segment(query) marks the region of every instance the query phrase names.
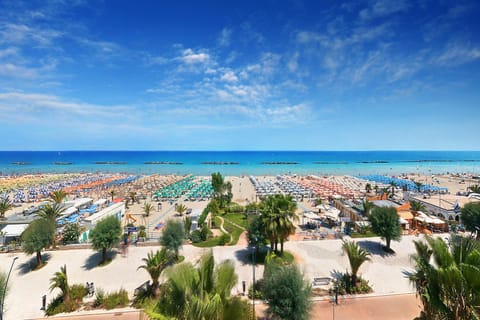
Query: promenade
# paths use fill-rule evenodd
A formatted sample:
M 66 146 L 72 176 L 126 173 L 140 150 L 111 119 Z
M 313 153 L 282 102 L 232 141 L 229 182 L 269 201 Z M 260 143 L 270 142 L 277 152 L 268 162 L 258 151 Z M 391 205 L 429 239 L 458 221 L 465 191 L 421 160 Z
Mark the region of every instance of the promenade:
M 10 294 L 6 297 L 5 307 L 6 311 L 5 320 L 42 318 L 41 298 L 45 293 L 49 302 L 58 292 L 49 292 L 49 280 L 62 265 L 66 264 L 70 284 L 79 283 L 94 282 L 96 289 L 101 288 L 108 292 L 124 288 L 132 295 L 135 288 L 150 279 L 145 270 L 136 270 L 149 251 L 158 249 L 158 246 L 146 247 L 130 246 L 126 256 L 116 253 L 111 263 L 103 267 L 96 267 L 101 257 L 98 253 L 90 249 L 51 251 L 43 253 L 49 263 L 38 271 L 30 271 L 28 265 L 35 257 L 22 254 L 0 254 L 0 268 L 7 271 L 14 256 L 18 256 L 10 280 Z M 392 242 L 392 247 L 397 253 L 393 256 L 384 255 L 379 250 L 379 238 L 358 239 L 362 246 L 368 246 L 372 253 L 372 262 L 365 263 L 360 270 L 360 274 L 371 283 L 375 295 L 382 295 L 412 293 L 413 289 L 405 277 L 405 272 L 411 270 L 409 255 L 414 252 L 413 241 L 416 237 L 406 236 L 399 242 Z M 301 269 L 305 274 L 306 280 L 319 276 L 329 276 L 336 271 L 344 271 L 349 269 L 347 257 L 341 253 L 341 240 L 319 240 L 317 241 L 294 241 L 286 243 L 285 249 L 294 253 Z M 252 265 L 248 264 L 246 256 L 251 252 L 243 245 L 213 248 L 213 252 L 217 262 L 226 259 L 234 260 L 239 281 L 233 290 L 233 294 L 240 294 L 242 290 L 241 282 L 245 281 L 250 285 L 252 277 Z M 185 256 L 187 261 L 195 261 L 207 250 L 189 245 L 185 245 L 180 253 Z M 256 271 L 257 279 L 263 274 L 263 266 L 257 266 Z

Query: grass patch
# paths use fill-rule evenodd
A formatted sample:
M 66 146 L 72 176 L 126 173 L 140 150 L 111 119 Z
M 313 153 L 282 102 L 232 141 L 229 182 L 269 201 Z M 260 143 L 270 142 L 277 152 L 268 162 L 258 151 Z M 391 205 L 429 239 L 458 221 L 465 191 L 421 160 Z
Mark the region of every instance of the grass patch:
M 229 220 L 225 219 L 224 222 L 224 229 L 231 234 L 232 239 L 231 240 L 230 245 L 236 245 L 241 234 L 244 230 L 232 224 Z
M 247 228 L 247 220 L 246 216 L 242 213 L 229 213 L 224 216 L 224 219 L 232 222 L 244 228 Z
M 213 237 L 215 238 L 211 238 L 205 241 L 196 243 L 192 243 L 193 246 L 204 248 L 209 247 L 214 247 L 218 245 L 219 245 L 219 238 L 221 237 Z
M 378 237 L 378 235 L 370 231 L 368 231 L 364 233 L 352 232 L 350 235 L 351 238 L 365 238 L 374 237 Z
M 96 308 L 104 308 L 108 310 L 116 308 L 128 306 L 129 302 L 128 295 L 127 291 L 123 288 L 117 291 L 110 293 L 106 294 L 103 290 L 99 288 L 97 292 L 93 306 Z
M 294 258 L 293 254 L 288 251 L 284 251 L 282 256 L 279 251 L 276 253 L 276 257 L 283 263 L 285 264 L 289 264 L 293 263 L 294 259 Z M 265 264 L 265 260 L 266 256 L 271 252 L 267 250 L 268 251 L 260 251 L 256 253 L 255 258 L 255 263 L 258 264 Z M 253 264 L 253 258 L 251 253 L 249 253 L 248 257 L 248 261 Z
M 177 264 L 183 262 L 185 260 L 185 256 L 181 255 L 179 255 L 175 261 L 174 263 Z

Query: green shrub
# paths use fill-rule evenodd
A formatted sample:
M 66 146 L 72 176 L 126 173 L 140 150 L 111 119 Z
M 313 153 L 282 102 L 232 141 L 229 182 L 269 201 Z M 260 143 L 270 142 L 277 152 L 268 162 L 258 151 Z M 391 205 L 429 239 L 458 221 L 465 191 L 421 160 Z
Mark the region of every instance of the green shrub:
M 104 306 L 107 310 L 113 309 L 119 307 L 123 307 L 129 304 L 128 294 L 125 289 L 120 289 L 119 291 L 110 293 L 105 296 L 103 304 Z
M 79 308 L 79 303 L 73 300 L 71 300 L 67 305 L 63 300 L 63 299 L 62 295 L 59 295 L 55 298 L 49 303 L 45 311 L 46 316 L 51 316 L 57 314 L 67 312 L 72 312 Z
M 255 287 L 255 299 L 262 300 L 263 300 L 263 296 L 262 291 L 264 280 L 262 279 L 256 281 L 254 286 L 250 286 L 248 293 L 248 296 L 251 300 L 252 299 L 253 293 L 253 287 Z
M 372 292 L 372 289 L 368 281 L 360 277 L 357 278 L 357 282 L 356 286 L 352 286 L 351 277 L 350 273 L 346 272 L 338 279 L 338 286 L 339 294 L 343 295 L 346 294 L 364 294 Z M 334 287 L 331 292 L 334 293 L 335 289 Z
M 195 230 L 190 234 L 190 238 L 193 244 L 194 243 L 198 243 L 203 241 L 202 238 L 202 236 L 200 230 Z
M 103 305 L 105 298 L 105 293 L 103 289 L 101 288 L 97 288 L 96 291 L 95 299 L 93 305 L 94 308 L 99 307 Z
M 223 233 L 220 237 L 219 235 L 218 244 L 218 245 L 222 245 L 222 246 L 229 243 L 230 241 L 230 235 L 228 234 Z
M 70 287 L 70 296 L 72 300 L 82 301 L 82 300 L 88 293 L 88 291 L 86 287 L 82 284 L 75 284 Z

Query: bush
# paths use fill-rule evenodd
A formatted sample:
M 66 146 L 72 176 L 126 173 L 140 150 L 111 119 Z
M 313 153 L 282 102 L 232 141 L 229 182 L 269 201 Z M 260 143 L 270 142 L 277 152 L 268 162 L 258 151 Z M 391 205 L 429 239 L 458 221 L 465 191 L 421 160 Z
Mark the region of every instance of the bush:
M 225 233 L 220 236 L 219 237 L 218 241 L 218 245 L 221 245 L 222 246 L 229 243 L 230 241 L 230 235 Z
M 75 223 L 69 223 L 64 227 L 63 234 L 63 240 L 62 238 L 63 244 L 79 243 L 78 242 L 78 240 L 80 236 L 81 232 L 80 227 Z
M 264 280 L 262 279 L 255 281 L 255 285 L 250 287 L 248 291 L 248 296 L 251 300 L 252 299 L 253 293 L 253 289 L 255 286 L 255 299 L 262 300 L 263 300 L 263 296 L 262 292 Z
M 203 241 L 202 238 L 202 236 L 200 230 L 195 230 L 190 234 L 190 238 L 193 244 L 194 243 L 198 243 Z
M 94 309 L 95 308 L 102 306 L 104 303 L 105 297 L 105 293 L 103 289 L 101 288 L 97 288 L 96 291 L 95 299 L 93 305 Z
M 57 314 L 67 312 L 72 312 L 79 308 L 79 303 L 75 301 L 72 299 L 68 304 L 64 303 L 62 295 L 59 295 L 55 298 L 49 303 L 45 311 L 46 316 L 51 316 Z
M 343 295 L 346 294 L 364 294 L 369 293 L 373 291 L 368 281 L 360 277 L 357 278 L 357 282 L 356 286 L 352 286 L 351 276 L 349 272 L 343 274 L 338 280 L 338 286 L 339 294 Z M 335 292 L 335 288 L 333 288 L 332 291 Z
M 84 297 L 88 294 L 88 290 L 87 289 L 84 285 L 80 284 L 75 284 L 70 287 L 70 296 L 72 300 L 80 301 L 81 302 Z
M 125 289 L 120 289 L 119 291 L 111 293 L 105 296 L 103 303 L 104 307 L 108 310 L 113 309 L 117 307 L 123 307 L 129 304 L 128 294 Z

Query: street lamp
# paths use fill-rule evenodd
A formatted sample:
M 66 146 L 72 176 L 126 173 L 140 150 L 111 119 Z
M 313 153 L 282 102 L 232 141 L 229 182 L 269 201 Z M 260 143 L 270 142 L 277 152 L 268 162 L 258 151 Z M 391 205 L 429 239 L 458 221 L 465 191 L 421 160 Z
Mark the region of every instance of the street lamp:
M 253 287 L 252 302 L 252 307 L 253 315 L 255 315 L 255 276 L 255 254 L 257 242 L 257 237 L 254 238 L 254 243 L 252 252 L 253 270 L 253 282 L 252 289 Z
M 13 266 L 15 262 L 18 258 L 19 257 L 14 257 L 8 274 L 6 279 L 3 293 L 2 297 L 0 315 L 0 320 L 3 320 L 3 316 L 4 306 L 5 297 L 7 289 L 7 287 L 9 279 Z

